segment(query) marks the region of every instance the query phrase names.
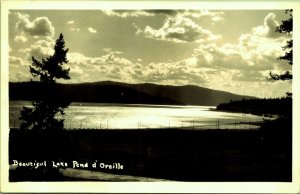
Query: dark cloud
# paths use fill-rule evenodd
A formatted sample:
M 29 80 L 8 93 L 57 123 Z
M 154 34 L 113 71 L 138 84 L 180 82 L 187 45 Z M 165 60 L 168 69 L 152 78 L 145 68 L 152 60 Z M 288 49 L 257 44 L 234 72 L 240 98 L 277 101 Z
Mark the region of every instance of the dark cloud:
M 166 9 L 157 9 L 153 10 L 142 10 L 149 13 L 158 14 L 163 14 L 171 16 L 175 16 L 176 15 L 179 13 L 184 12 L 184 10 L 172 10 L 168 9 L 170 10 Z

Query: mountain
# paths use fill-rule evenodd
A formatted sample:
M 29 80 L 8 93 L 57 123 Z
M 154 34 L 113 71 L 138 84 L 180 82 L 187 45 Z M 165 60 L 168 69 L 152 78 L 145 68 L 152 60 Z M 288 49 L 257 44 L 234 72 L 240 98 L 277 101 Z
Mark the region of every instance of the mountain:
M 102 82 L 69 84 L 58 84 L 56 90 L 60 97 L 76 102 L 88 102 L 111 103 L 143 104 L 159 104 L 182 105 L 204 105 L 213 106 L 233 100 L 252 99 L 255 97 L 238 95 L 227 92 L 221 91 L 190 85 L 182 86 L 160 85 L 148 83 L 138 84 L 131 84 L 107 81 Z M 43 86 L 38 82 L 13 82 L 9 84 L 9 100 L 28 100 L 39 99 L 42 94 Z

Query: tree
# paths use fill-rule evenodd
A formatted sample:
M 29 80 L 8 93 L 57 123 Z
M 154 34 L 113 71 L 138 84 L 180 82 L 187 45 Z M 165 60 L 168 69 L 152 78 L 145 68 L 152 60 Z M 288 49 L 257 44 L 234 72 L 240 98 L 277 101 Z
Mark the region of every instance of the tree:
M 283 20 L 281 24 L 276 28 L 276 32 L 283 33 L 289 36 L 293 35 L 292 34 L 293 28 L 293 11 L 292 9 L 284 11 L 287 15 L 288 13 L 290 17 L 286 20 Z M 282 47 L 282 48 L 285 52 L 285 54 L 276 59 L 281 60 L 285 60 L 287 61 L 289 65 L 293 65 L 293 40 L 291 37 L 291 39 L 287 41 L 285 46 Z M 284 72 L 286 73 L 280 74 L 273 74 L 271 71 L 269 74 L 270 76 L 269 80 L 273 81 L 282 80 L 291 80 L 292 78 L 292 74 L 288 71 Z
M 63 79 L 67 80 L 70 79 L 69 73 L 70 69 L 64 69 L 63 65 L 67 64 L 68 62 L 66 55 L 69 49 L 65 49 L 65 43 L 62 33 L 59 37 L 56 41 L 54 48 L 54 54 L 45 59 L 43 59 L 40 61 L 32 57 L 32 64 L 30 67 L 30 73 L 35 77 L 39 77 L 41 87 L 39 91 L 40 95 L 32 102 L 33 108 L 26 107 L 24 106 L 20 113 L 21 113 L 20 120 L 22 121 L 20 128 L 22 129 L 45 130 L 59 130 L 64 128 L 63 124 L 64 120 L 56 118 L 57 112 L 64 116 L 64 110 L 71 103 L 61 95 L 58 92 L 59 85 L 55 81 L 59 79 Z

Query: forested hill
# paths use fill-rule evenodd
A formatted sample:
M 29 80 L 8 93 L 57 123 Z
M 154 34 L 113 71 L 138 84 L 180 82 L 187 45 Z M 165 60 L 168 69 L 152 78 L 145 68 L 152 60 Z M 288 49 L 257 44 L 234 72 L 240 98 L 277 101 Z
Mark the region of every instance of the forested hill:
M 257 99 L 245 99 L 238 101 L 231 101 L 228 103 L 222 103 L 217 106 L 217 110 L 231 111 L 236 112 L 240 112 L 256 114 L 258 115 L 269 114 L 283 115 L 287 116 L 292 114 L 292 98 L 288 97 L 281 97 L 283 98 Z
M 58 84 L 57 91 L 61 97 L 74 102 L 88 102 L 111 103 L 149 104 L 159 104 L 182 105 L 204 105 L 215 106 L 221 103 L 228 102 L 232 100 L 253 99 L 253 97 L 243 96 L 221 91 L 190 85 L 182 86 L 159 85 L 146 83 L 144 84 L 129 84 L 116 82 L 104 81 L 104 82 L 69 84 Z M 42 87 L 39 82 L 17 82 L 13 83 L 9 83 L 9 100 L 31 100 L 39 98 Z

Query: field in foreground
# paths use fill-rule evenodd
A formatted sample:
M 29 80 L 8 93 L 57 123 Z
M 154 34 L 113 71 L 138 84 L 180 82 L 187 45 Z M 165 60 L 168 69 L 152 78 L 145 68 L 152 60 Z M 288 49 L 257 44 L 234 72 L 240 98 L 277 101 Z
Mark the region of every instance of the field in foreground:
M 111 130 L 69 130 L 57 132 L 22 131 L 18 129 L 11 129 L 9 136 L 9 160 L 12 165 L 14 160 L 25 162 L 47 161 L 47 168 L 40 167 L 36 169 L 27 167 L 18 167 L 10 171 L 10 181 L 83 181 L 88 179 L 66 177 L 57 169 L 49 166 L 54 162 L 61 162 L 69 168 L 73 168 L 73 161 L 84 164 L 88 163 L 89 167 L 81 167 L 87 170 L 119 175 L 128 175 L 140 177 L 148 177 L 158 179 L 181 181 L 264 181 L 272 182 L 273 181 L 288 182 L 292 180 L 291 132 L 289 128 L 282 130 L 283 125 L 273 124 L 258 130 L 189 130 L 179 129 Z M 111 169 L 107 166 L 100 169 L 100 163 L 107 165 L 122 165 L 122 169 L 115 167 Z M 91 164 L 97 159 L 97 168 L 92 168 Z M 100 179 L 92 179 L 97 180 L 114 181 L 115 180 Z

